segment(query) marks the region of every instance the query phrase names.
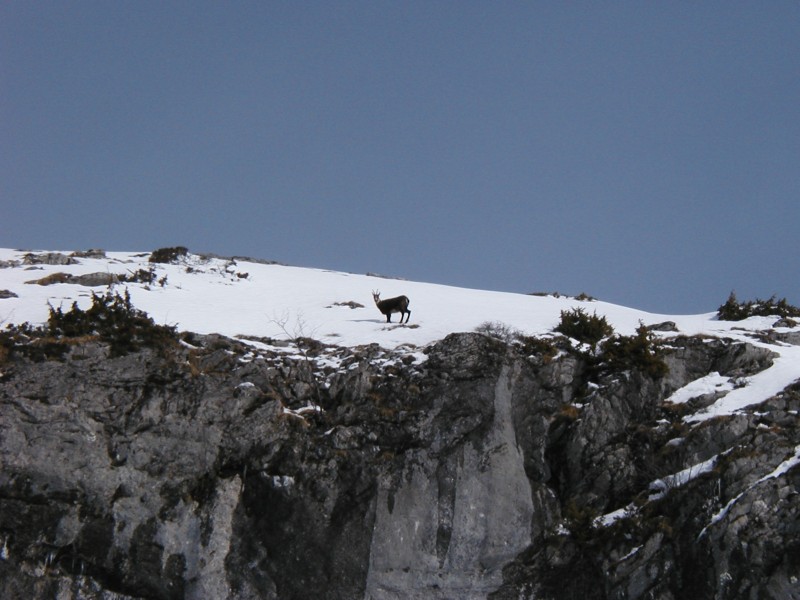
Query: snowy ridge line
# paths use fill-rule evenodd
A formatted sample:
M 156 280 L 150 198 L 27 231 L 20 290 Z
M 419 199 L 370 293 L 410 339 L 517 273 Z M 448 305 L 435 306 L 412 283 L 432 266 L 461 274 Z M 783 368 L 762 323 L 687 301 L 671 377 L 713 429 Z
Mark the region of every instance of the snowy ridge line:
M 323 339 L 345 346 L 377 343 L 385 347 L 409 343 L 422 347 L 453 332 L 470 331 L 488 321 L 502 322 L 529 335 L 548 333 L 558 324 L 561 311 L 582 308 L 605 315 L 618 333 L 632 334 L 641 321 L 649 323 L 664 320 L 670 316 L 652 314 L 603 302 L 571 298 L 495 292 L 400 280 L 381 280 L 379 286 L 384 295 L 408 295 L 414 312 L 408 328 L 388 324 L 374 305 L 371 292 L 376 288 L 376 279 L 370 276 L 272 264 L 232 262 L 189 254 L 174 263 L 149 263 L 149 253 L 109 252 L 105 258 L 80 258 L 73 264 L 37 264 L 32 272 L 21 262 L 27 253 L 0 249 L 0 262 L 8 266 L 0 269 L 0 285 L 19 296 L 0 303 L 0 318 L 6 317 L 15 308 L 13 322 L 43 323 L 47 318 L 47 301 L 56 306 L 76 301 L 83 309 L 89 305 L 92 288 L 66 283 L 48 286 L 29 285 L 25 282 L 61 272 L 71 275 L 102 272 L 124 275 L 153 269 L 157 280 L 165 280 L 164 286 L 131 282 L 123 284 L 130 292 L 133 305 L 148 313 L 155 322 L 174 324 L 182 330 L 200 333 L 218 333 L 232 337 L 242 333 L 259 337 L 281 338 L 280 325 L 267 315 L 303 316 L 309 331 L 317 331 Z M 680 329 L 688 334 L 708 330 L 707 324 L 713 314 L 678 317 Z M 362 306 L 355 308 L 341 305 L 350 302 Z
M 127 290 L 135 307 L 147 313 L 156 322 L 199 334 L 219 334 L 262 349 L 255 340 L 287 340 L 286 345 L 267 346 L 271 351 L 298 356 L 297 349 L 289 349 L 291 337 L 303 337 L 304 330 L 326 346 L 351 349 L 372 344 L 415 356 L 417 364 L 426 358 L 420 350 L 452 333 L 476 331 L 483 323 L 500 323 L 529 336 L 551 335 L 563 312 L 578 309 L 604 316 L 618 335 L 633 335 L 640 324 L 675 322 L 679 335 L 724 337 L 767 347 L 779 355 L 772 367 L 748 379 L 744 387 L 727 390 L 726 384 L 710 375 L 673 394 L 672 402 L 684 401 L 702 391 L 728 392 L 711 406 L 685 419 L 693 423 L 733 413 L 772 396 L 800 378 L 800 347 L 753 340 L 754 335 L 773 328 L 775 318 L 757 317 L 735 322 L 718 321 L 715 312 L 695 315 L 669 315 L 655 314 L 596 300 L 552 295 L 543 296 L 488 291 L 393 279 L 377 280 L 372 276 L 282 265 L 268 261 L 187 254 L 170 263 L 150 263 L 150 252 L 78 253 L 74 256 L 0 249 L 0 289 L 11 292 L 0 300 L 0 324 L 46 323 L 49 306 L 68 308 L 75 301 L 81 309 L 90 306 L 92 293 Z M 408 295 L 413 313 L 409 326 L 388 323 L 373 303 L 372 292 L 378 286 L 385 297 Z M 154 274 L 151 282 L 132 281 L 92 287 L 76 283 L 70 278 L 99 272 L 128 276 L 142 271 Z M 38 285 L 30 283 L 62 272 L 68 276 L 62 284 Z M 318 358 L 319 368 L 336 368 L 340 356 L 326 350 L 330 363 Z M 666 342 L 675 333 L 658 334 Z M 55 265 L 36 259 L 55 258 Z

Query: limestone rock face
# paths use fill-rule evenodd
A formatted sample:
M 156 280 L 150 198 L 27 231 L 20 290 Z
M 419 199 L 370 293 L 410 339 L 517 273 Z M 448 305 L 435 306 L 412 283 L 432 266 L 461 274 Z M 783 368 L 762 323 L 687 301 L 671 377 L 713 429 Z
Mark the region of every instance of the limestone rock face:
M 188 336 L 182 345 L 112 357 L 106 343 L 82 339 L 56 358 L 9 350 L 0 365 L 0 598 L 116 599 L 429 599 L 557 599 L 800 598 L 800 471 L 792 461 L 800 452 L 800 385 L 793 386 L 753 409 L 692 425 L 682 417 L 697 404 L 673 405 L 665 401 L 673 391 L 714 371 L 735 380 L 768 367 L 770 353 L 749 344 L 675 337 L 663 351 L 669 374 L 656 378 L 635 368 L 599 373 L 579 351 L 513 344 L 475 333 L 452 335 L 426 350 L 427 358 L 371 346 L 349 349 L 305 345 L 300 349 L 248 344 L 218 336 Z

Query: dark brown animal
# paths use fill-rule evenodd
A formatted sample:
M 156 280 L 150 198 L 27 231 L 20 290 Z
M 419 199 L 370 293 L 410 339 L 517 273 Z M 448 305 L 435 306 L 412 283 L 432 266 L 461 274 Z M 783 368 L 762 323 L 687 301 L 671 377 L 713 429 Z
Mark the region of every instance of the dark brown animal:
M 403 323 L 403 318 L 406 317 L 406 324 L 410 318 L 411 311 L 408 308 L 410 301 L 407 296 L 402 296 L 381 300 L 379 291 L 373 291 L 373 297 L 376 305 L 382 314 L 386 315 L 387 323 L 391 323 L 391 315 L 394 313 L 401 313 L 401 318 L 400 323 Z

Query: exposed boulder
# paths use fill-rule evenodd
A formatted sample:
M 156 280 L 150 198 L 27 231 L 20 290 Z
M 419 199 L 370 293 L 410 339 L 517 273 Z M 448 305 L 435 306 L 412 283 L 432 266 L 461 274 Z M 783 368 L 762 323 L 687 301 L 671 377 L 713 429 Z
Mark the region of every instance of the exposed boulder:
M 86 274 L 73 276 L 70 280 L 70 283 L 91 287 L 107 286 L 115 284 L 119 281 L 119 276 L 113 273 L 107 272 L 95 272 Z
M 665 321 L 660 323 L 654 324 L 647 326 L 648 330 L 652 331 L 665 332 L 677 332 L 678 330 L 677 324 L 673 321 Z
M 32 265 L 68 265 L 77 264 L 80 262 L 74 258 L 62 253 L 54 252 L 47 252 L 45 253 L 27 253 L 23 258 L 23 264 Z
M 38 279 L 26 281 L 26 284 L 43 286 L 66 283 L 70 283 L 72 275 L 62 272 L 55 272 Z
M 106 252 L 102 249 L 91 249 L 84 251 L 76 251 L 71 254 L 72 257 L 78 258 L 82 258 L 99 259 L 106 258 Z
M 108 286 L 119 282 L 119 276 L 113 273 L 107 272 L 98 272 L 80 275 L 74 275 L 58 272 L 51 274 L 39 279 L 28 281 L 25 283 L 45 286 L 62 283 L 81 285 L 88 287 Z

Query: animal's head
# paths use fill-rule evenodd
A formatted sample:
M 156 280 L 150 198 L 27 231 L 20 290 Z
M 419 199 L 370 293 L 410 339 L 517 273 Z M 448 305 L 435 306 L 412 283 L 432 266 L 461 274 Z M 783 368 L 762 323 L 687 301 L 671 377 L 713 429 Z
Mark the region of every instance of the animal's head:
M 380 292 L 378 291 L 373 291 L 372 294 L 375 302 L 377 305 L 380 301 Z

